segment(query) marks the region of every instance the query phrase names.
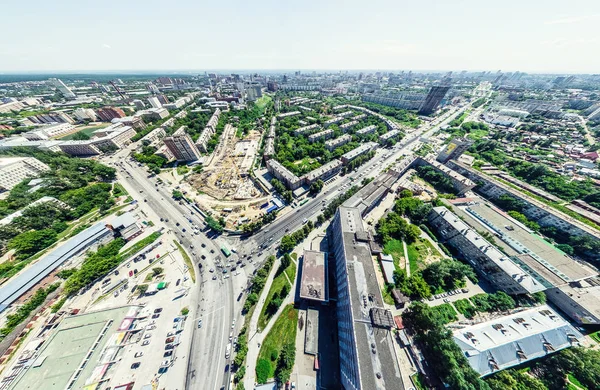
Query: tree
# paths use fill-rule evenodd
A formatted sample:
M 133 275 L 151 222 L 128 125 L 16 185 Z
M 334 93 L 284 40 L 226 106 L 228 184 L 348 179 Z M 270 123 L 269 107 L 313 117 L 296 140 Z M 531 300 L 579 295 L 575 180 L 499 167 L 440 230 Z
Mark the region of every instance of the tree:
M 175 200 L 179 200 L 183 199 L 183 193 L 181 191 L 177 190 L 173 190 L 172 192 L 172 196 Z
M 316 195 L 317 194 L 322 190 L 324 183 L 321 179 L 319 179 L 311 184 L 310 188 L 310 192 L 312 195 Z
M 271 365 L 269 361 L 265 359 L 260 359 L 257 361 L 256 368 L 256 379 L 258 383 L 263 384 L 269 379 L 269 377 L 271 370 Z
M 45 229 L 41 230 L 23 232 L 9 242 L 8 247 L 11 249 L 15 249 L 17 257 L 21 259 L 29 257 L 41 250 L 53 244 L 57 238 L 57 233 L 51 229 Z
M 296 240 L 294 239 L 289 235 L 284 235 L 281 240 L 280 246 L 280 250 L 284 252 L 288 252 L 292 250 L 297 244 Z
M 137 286 L 137 290 L 140 294 L 141 295 L 145 294 L 145 293 L 148 289 L 149 286 L 146 284 L 142 284 Z
M 163 273 L 164 271 L 165 270 L 161 267 L 154 267 L 156 268 L 152 268 L 153 276 L 157 276 Z

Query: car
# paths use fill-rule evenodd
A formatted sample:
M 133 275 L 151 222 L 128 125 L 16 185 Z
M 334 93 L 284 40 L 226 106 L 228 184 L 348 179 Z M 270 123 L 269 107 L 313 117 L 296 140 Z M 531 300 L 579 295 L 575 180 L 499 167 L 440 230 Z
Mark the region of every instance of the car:
M 148 345 L 150 342 L 150 340 L 144 340 L 141 345 L 144 346 Z
M 140 362 L 136 362 L 131 365 L 131 369 L 137 369 L 141 364 Z
M 157 313 L 152 315 L 152 319 L 156 319 L 160 317 L 160 313 Z
M 172 337 L 168 337 L 165 341 L 166 344 L 168 344 L 172 343 L 175 339 L 175 338 L 173 335 Z
M 151 337 L 152 335 L 151 333 L 147 333 L 144 335 L 144 339 L 147 339 Z
M 212 250 L 211 248 L 210 253 L 214 254 L 215 252 L 213 248 Z
M 165 352 L 164 351 L 163 357 L 171 357 L 173 354 L 173 350 L 169 350 Z
M 184 228 L 182 228 L 182 232 L 186 232 L 186 229 Z
M 445 299 L 443 300 L 445 303 L 449 303 L 451 301 L 447 298 L 443 298 Z
M 143 356 L 143 352 L 140 351 L 140 352 L 135 353 L 134 357 L 137 358 Z
M 206 259 L 206 256 L 205 255 L 201 255 L 201 259 L 204 260 Z
M 160 220 L 162 223 L 164 220 L 164 218 L 161 217 Z
M 176 286 L 179 286 L 181 281 L 181 279 L 178 279 L 176 282 Z
M 214 273 L 215 272 L 214 268 L 212 268 L 208 271 L 211 273 Z
M 223 270 L 223 274 L 226 274 L 227 273 L 227 269 L 225 267 Z
M 207 246 L 203 243 L 201 243 L 201 247 L 204 248 Z
M 165 222 L 169 222 L 169 219 L 167 218 L 165 218 Z
M 115 270 L 114 273 L 114 275 L 119 275 L 119 271 L 117 270 Z
M 243 296 L 243 292 L 242 292 L 238 295 L 237 300 L 238 301 L 240 301 Z
M 217 276 L 215 274 L 212 278 L 212 280 L 217 280 Z
M 176 222 L 176 226 L 180 226 L 180 223 L 178 222 Z
M 165 346 L 165 350 L 171 350 L 175 348 L 175 345 L 173 344 L 168 344 Z
M 202 328 L 202 319 L 199 319 L 198 322 L 198 328 Z

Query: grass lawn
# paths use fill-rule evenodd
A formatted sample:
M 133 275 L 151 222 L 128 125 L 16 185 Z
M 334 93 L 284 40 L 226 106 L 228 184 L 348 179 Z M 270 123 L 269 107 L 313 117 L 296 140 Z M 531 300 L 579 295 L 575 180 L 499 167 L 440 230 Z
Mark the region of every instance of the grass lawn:
M 480 139 L 488 135 L 489 131 L 485 130 L 478 129 L 476 130 L 471 130 L 470 134 L 469 132 L 467 136 L 467 137 L 471 139 L 476 140 Z
M 271 318 L 271 314 L 267 313 L 267 308 L 269 304 L 275 295 L 280 293 L 285 284 L 289 285 L 285 274 L 289 275 L 290 272 L 292 276 L 291 281 L 295 277 L 296 269 L 296 264 L 292 261 L 289 266 L 280 274 L 274 278 L 268 293 L 267 297 L 263 306 L 260 313 L 257 326 L 259 331 L 261 331 L 267 326 L 269 321 Z
M 277 319 L 272 328 L 264 340 L 259 353 L 257 363 L 257 382 L 264 383 L 267 379 L 272 378 L 275 372 L 276 364 L 280 352 L 284 345 L 295 342 L 298 318 L 298 312 L 290 303 Z M 268 362 L 269 369 L 268 372 L 259 372 L 259 366 L 266 367 Z M 259 363 L 262 359 L 263 363 Z
M 589 335 L 592 339 L 598 343 L 600 343 L 600 331 L 589 334 Z
M 263 95 L 263 96 L 255 101 L 255 105 L 264 113 L 265 108 L 272 99 L 272 97 L 268 95 Z
M 173 241 L 179 250 L 183 257 L 185 262 L 188 267 L 190 274 L 190 275 L 192 279 L 194 283 L 195 281 L 195 273 L 193 265 L 191 260 L 181 245 L 175 240 L 173 240 Z
M 436 257 L 440 259 L 443 257 L 432 244 L 426 239 L 419 238 L 414 242 L 407 245 L 407 249 L 409 260 L 410 268 L 411 272 L 415 272 L 424 267 L 428 264 L 424 261 L 429 257 Z
M 586 387 L 579 382 L 571 373 L 567 374 L 567 378 L 573 388 L 578 390 L 582 389 L 587 390 L 587 387 Z
M 421 390 L 427 390 L 423 376 L 424 375 L 420 373 L 416 373 L 418 374 L 415 374 L 410 377 L 416 389 Z
M 395 268 L 398 269 L 404 269 L 404 252 L 403 245 L 402 241 L 398 240 L 390 240 L 385 244 L 384 249 L 384 253 L 392 256 Z
M 63 140 L 72 140 L 75 136 L 76 134 L 81 133 L 91 137 L 91 136 L 93 132 L 102 128 L 108 127 L 108 125 L 104 124 L 99 124 L 101 125 L 97 125 L 86 127 L 81 130 L 71 134 L 65 136 L 61 138 L 58 139 Z

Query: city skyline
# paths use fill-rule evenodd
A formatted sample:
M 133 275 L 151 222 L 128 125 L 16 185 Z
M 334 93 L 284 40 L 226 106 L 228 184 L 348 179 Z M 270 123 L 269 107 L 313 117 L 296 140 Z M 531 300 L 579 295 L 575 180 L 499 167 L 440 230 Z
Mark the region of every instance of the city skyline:
M 566 12 L 562 2 L 547 1 L 542 8 L 539 4 L 510 1 L 497 10 L 470 0 L 455 4 L 407 4 L 385 1 L 374 2 L 368 7 L 358 1 L 344 2 L 334 1 L 323 4 L 311 1 L 300 4 L 279 4 L 271 1 L 249 4 L 238 2 L 224 4 L 181 2 L 173 9 L 164 9 L 164 5 L 155 1 L 122 3 L 108 1 L 93 7 L 83 7 L 70 0 L 52 5 L 36 1 L 27 8 L 29 28 L 23 29 L 21 5 L 13 4 L 3 6 L 6 31 L 19 31 L 13 38 L 0 43 L 0 73 L 41 72 L 146 71 L 164 69 L 173 71 L 220 70 L 298 70 L 415 70 L 520 71 L 532 73 L 593 73 L 600 68 L 600 57 L 588 49 L 596 43 L 594 24 L 600 19 L 600 4 L 587 0 L 579 0 Z

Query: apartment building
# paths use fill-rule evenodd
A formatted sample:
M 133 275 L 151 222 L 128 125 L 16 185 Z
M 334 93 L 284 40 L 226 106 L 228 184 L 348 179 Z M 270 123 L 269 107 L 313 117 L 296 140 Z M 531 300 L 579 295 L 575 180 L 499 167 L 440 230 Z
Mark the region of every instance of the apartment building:
M 127 116 L 120 118 L 116 118 L 111 121 L 114 124 L 122 124 L 126 126 L 129 126 L 136 130 L 142 130 L 146 128 L 147 126 L 146 124 L 140 116 Z
M 313 125 L 304 126 L 294 130 L 294 134 L 297 135 L 307 135 L 315 132 L 319 130 L 320 129 L 320 125 L 316 124 L 311 124 Z
M 71 133 L 75 131 L 75 126 L 69 123 L 58 123 L 52 125 L 44 126 L 38 129 L 22 134 L 22 136 L 28 140 L 44 140 L 52 138 L 60 137 Z
M 111 122 L 113 119 L 118 118 L 122 118 L 126 116 L 125 112 L 120 108 L 116 107 L 108 106 L 109 107 L 104 107 L 96 110 L 96 113 L 99 119 L 106 122 Z
M 340 125 L 339 127 L 342 132 L 346 132 L 358 124 L 358 121 L 354 120 Z
M 341 161 L 336 159 L 317 168 L 309 172 L 302 177 L 307 185 L 311 184 L 319 179 L 325 181 L 339 173 L 343 165 Z
M 164 143 L 175 157 L 179 161 L 183 161 L 187 162 L 196 161 L 201 158 L 200 152 L 190 137 L 185 131 L 185 127 L 181 126 L 172 136 L 163 138 Z
M 377 129 L 377 126 L 373 125 L 369 125 L 369 126 L 362 128 L 356 131 L 356 134 L 360 136 L 368 134 L 375 133 Z
M 75 140 L 72 140 L 63 142 L 58 145 L 61 151 L 67 154 L 74 156 L 93 156 L 102 154 L 101 150 L 97 148 L 97 147 L 88 140 L 83 140 L 79 141 Z
M 328 139 L 334 136 L 334 132 L 332 129 L 328 129 L 308 136 L 308 141 L 312 143 L 313 142 L 315 142 Z
M 268 170 L 273 176 L 282 181 L 285 186 L 289 189 L 294 190 L 302 186 L 304 181 L 301 179 L 286 168 L 277 161 L 273 159 L 269 159 L 266 163 Z
M 206 153 L 208 151 L 207 147 L 208 143 L 216 131 L 216 127 L 218 123 L 221 111 L 218 107 L 209 120 L 207 124 L 196 141 L 196 145 L 201 151 Z
M 397 130 L 392 130 L 387 132 L 379 137 L 379 141 L 383 143 L 387 142 L 387 141 L 399 136 L 400 134 L 401 136 L 401 131 L 396 129 Z
M 0 158 L 0 192 L 9 191 L 18 184 L 28 177 L 36 177 L 46 171 L 50 170 L 50 167 L 38 160 L 32 157 L 8 157 L 4 158 Z
M 325 143 L 325 147 L 330 151 L 331 151 L 352 141 L 352 136 L 347 134 L 331 140 L 326 141 Z
M 367 142 L 352 150 L 346 153 L 341 156 L 341 160 L 345 166 L 347 164 L 356 158 L 373 150 L 377 148 L 378 144 L 374 142 Z
M 166 131 L 161 127 L 159 127 L 153 130 L 142 138 L 141 139 L 142 143 L 147 142 L 151 144 L 157 143 L 161 140 L 166 136 Z

